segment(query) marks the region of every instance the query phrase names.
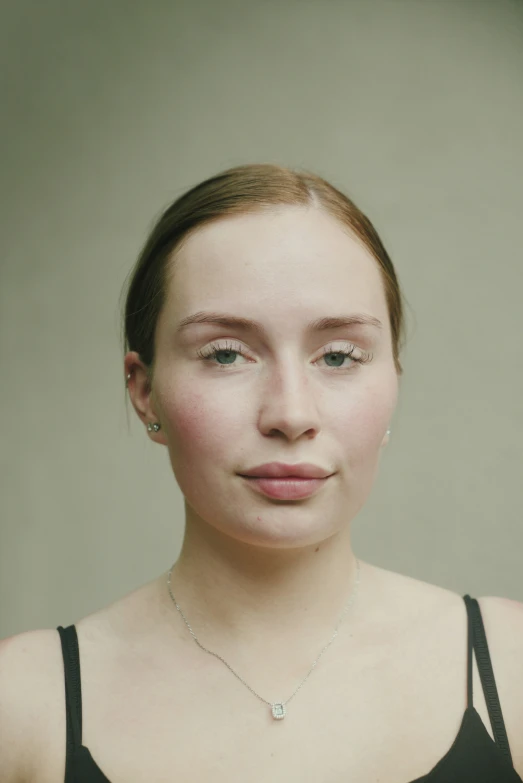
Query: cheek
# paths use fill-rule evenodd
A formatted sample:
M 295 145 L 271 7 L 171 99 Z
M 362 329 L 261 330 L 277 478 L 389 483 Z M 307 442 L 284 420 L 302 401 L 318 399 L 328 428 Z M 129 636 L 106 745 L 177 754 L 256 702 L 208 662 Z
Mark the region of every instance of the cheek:
M 339 436 L 349 451 L 356 455 L 362 452 L 374 453 L 378 449 L 389 426 L 396 406 L 397 398 L 397 391 L 390 385 L 384 384 L 366 387 L 358 397 L 352 400 L 350 405 L 340 407 L 338 412 L 339 428 Z
M 186 444 L 198 444 L 205 440 L 206 435 L 208 435 L 211 418 L 205 415 L 206 412 L 205 407 L 197 395 L 191 395 L 191 397 L 174 399 L 165 412 L 169 422 L 169 427 L 172 439 L 175 444 L 185 448 Z
M 200 396 L 192 392 L 188 394 L 178 393 L 175 399 L 171 398 L 167 406 L 163 406 L 164 415 L 167 419 L 170 436 L 169 439 L 172 451 L 172 458 L 180 470 L 189 471 L 197 465 L 201 470 L 205 463 L 222 464 L 230 457 L 231 442 L 234 442 L 236 435 L 242 428 L 234 407 L 221 404 L 217 399 Z

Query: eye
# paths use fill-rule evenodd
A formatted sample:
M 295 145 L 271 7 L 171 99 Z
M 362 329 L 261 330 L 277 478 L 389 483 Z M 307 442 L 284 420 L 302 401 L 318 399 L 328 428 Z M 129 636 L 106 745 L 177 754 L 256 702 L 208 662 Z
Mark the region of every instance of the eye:
M 337 357 L 334 362 L 342 362 L 339 364 L 329 365 L 330 368 L 335 370 L 340 369 L 344 371 L 350 371 L 354 365 L 346 366 L 344 364 L 346 358 L 351 358 L 354 364 L 365 364 L 371 361 L 373 355 L 367 352 L 356 348 L 353 344 L 348 344 L 348 350 L 342 350 L 334 348 L 331 346 L 324 348 L 321 358 L 332 357 Z M 197 355 L 202 359 L 208 361 L 215 361 L 219 355 L 227 355 L 225 364 L 218 364 L 221 371 L 230 366 L 234 366 L 234 354 L 245 355 L 241 348 L 232 344 L 221 347 L 216 344 L 211 344 L 206 351 L 199 351 Z M 358 355 L 354 354 L 358 351 Z
M 350 344 L 348 350 L 333 349 L 332 347 L 326 347 L 323 351 L 322 358 L 328 357 L 339 357 L 338 361 L 343 362 L 345 358 L 350 358 L 354 362 L 358 364 L 365 364 L 371 361 L 372 355 L 355 347 L 354 345 Z M 335 369 L 338 365 L 333 365 Z M 356 351 L 358 355 L 354 355 Z M 342 369 L 346 369 L 343 366 Z

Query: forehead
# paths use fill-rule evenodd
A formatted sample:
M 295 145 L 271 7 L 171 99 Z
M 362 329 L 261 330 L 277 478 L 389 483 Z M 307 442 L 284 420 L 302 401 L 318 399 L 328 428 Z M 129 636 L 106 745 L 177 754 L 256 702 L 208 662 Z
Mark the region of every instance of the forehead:
M 335 218 L 316 208 L 294 207 L 285 206 L 237 216 L 229 216 L 199 228 L 184 241 L 174 256 L 168 282 L 167 307 L 183 317 L 198 309 L 226 309 L 233 312 L 241 308 L 242 314 L 252 314 L 251 307 L 266 313 L 297 310 L 313 316 L 317 309 L 324 315 L 329 311 L 346 311 L 347 307 L 362 308 L 383 320 L 386 316 L 386 305 L 382 280 L 378 263 L 361 241 Z
M 372 258 L 371 254 L 351 229 L 326 212 L 315 207 L 279 206 L 239 215 L 228 215 L 197 228 L 183 241 L 176 253 L 176 259 L 190 259 L 193 266 L 197 258 L 246 262 L 252 261 L 273 260 L 282 264 L 286 261 L 305 264 L 308 260 L 343 257 L 346 262 L 360 258 Z

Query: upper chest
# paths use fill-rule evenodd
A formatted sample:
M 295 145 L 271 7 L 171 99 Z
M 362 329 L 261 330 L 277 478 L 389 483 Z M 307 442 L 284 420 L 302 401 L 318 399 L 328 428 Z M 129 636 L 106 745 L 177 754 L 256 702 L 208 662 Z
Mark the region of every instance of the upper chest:
M 467 668 L 467 628 L 465 603 L 458 595 L 456 603 L 412 632 L 388 635 L 367 654 L 351 652 L 350 638 L 331 645 L 303 685 L 287 704 L 287 716 L 282 721 L 273 720 L 269 706 L 252 694 L 221 661 L 194 646 L 174 649 L 170 660 L 140 648 L 103 653 L 87 626 L 78 628 L 81 663 L 83 742 L 111 783 L 141 783 L 191 779 L 203 783 L 246 779 L 250 781 L 346 783 L 350 780 L 407 783 L 428 773 L 450 748 L 460 727 L 466 705 Z M 40 782 L 62 780 L 65 766 L 65 709 L 62 668 L 58 666 L 54 676 L 55 695 L 49 694 L 49 707 L 53 714 L 45 744 L 46 752 Z M 297 663 L 295 672 L 243 670 L 232 661 L 227 661 L 248 684 L 267 701 L 287 700 L 309 671 L 312 660 Z M 491 737 L 492 731 L 474 655 L 473 678 L 474 705 Z M 502 707 L 508 696 L 503 674 L 503 662 L 494 654 L 493 661 Z

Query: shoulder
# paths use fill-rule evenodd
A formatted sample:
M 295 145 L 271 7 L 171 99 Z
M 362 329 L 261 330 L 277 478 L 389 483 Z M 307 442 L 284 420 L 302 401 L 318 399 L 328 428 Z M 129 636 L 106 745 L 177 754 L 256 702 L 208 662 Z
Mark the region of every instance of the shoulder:
M 477 599 L 482 609 L 482 615 L 487 613 L 491 622 L 497 622 L 502 624 L 507 623 L 507 631 L 512 628 L 516 633 L 520 632 L 523 636 L 523 603 L 517 600 L 504 597 L 494 596 L 485 596 Z
M 31 699 L 36 701 L 45 689 L 51 675 L 57 672 L 61 664 L 61 645 L 58 631 L 51 629 L 38 629 L 24 632 L 0 640 L 0 682 L 4 693 L 13 696 L 20 703 L 27 701 L 30 705 Z M 36 718 L 41 714 L 35 710 L 29 710 Z
M 521 684 L 523 687 L 523 602 L 507 598 L 495 596 L 485 596 L 477 599 L 480 607 L 489 649 L 492 655 L 502 656 L 506 666 L 513 665 L 515 669 L 513 673 L 516 680 L 513 685 Z M 523 706 L 523 689 L 520 695 L 520 701 Z
M 41 758 L 43 735 L 42 727 L 46 724 L 44 717 L 48 712 L 51 683 L 55 688 L 60 662 L 59 658 L 60 642 L 58 632 L 50 629 L 39 629 L 20 633 L 0 640 L 0 756 L 2 760 L 2 781 L 15 783 L 33 779 L 37 759 Z
M 480 607 L 499 697 L 515 770 L 523 779 L 523 602 L 503 597 L 493 596 L 477 598 Z

